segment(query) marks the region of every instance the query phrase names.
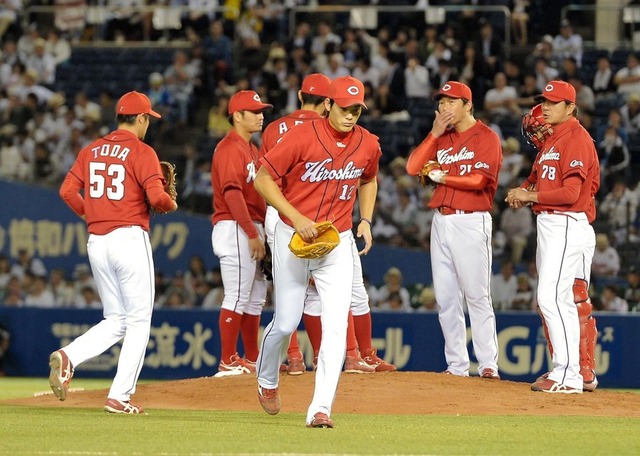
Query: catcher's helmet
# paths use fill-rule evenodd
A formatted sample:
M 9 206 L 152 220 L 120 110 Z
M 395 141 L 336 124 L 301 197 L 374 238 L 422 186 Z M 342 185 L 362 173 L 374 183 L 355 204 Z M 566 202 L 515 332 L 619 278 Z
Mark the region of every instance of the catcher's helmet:
M 521 127 L 522 135 L 526 138 L 528 143 L 540 151 L 546 136 L 550 136 L 553 132 L 551 125 L 547 124 L 544 119 L 542 113 L 542 105 L 538 104 L 532 108 L 529 112 L 523 115 Z

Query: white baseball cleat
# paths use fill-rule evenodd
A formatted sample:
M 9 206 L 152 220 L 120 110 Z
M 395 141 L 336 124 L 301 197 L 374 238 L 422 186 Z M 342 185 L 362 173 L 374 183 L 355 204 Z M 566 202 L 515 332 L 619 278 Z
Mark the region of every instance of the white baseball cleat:
M 50 355 L 49 366 L 50 364 L 50 373 L 49 380 L 50 386 L 53 392 L 59 400 L 64 401 L 66 398 L 70 381 L 73 377 L 74 370 L 66 354 L 61 350 L 57 350 Z

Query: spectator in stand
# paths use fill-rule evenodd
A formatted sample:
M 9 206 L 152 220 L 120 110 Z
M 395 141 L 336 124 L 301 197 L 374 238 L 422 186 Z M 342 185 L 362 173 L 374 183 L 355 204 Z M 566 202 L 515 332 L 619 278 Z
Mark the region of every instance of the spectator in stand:
M 37 82 L 51 88 L 56 80 L 56 62 L 54 56 L 50 54 L 46 51 L 46 40 L 42 38 L 37 38 L 34 42 L 34 48 L 33 53 L 26 58 L 25 63 L 27 70 L 32 69 L 36 71 L 38 75 Z
M 505 235 L 511 261 L 516 265 L 521 262 L 529 242 L 529 239 L 534 230 L 534 224 L 531 210 L 527 207 L 520 210 L 516 210 L 511 208 L 505 208 L 500 215 L 500 229 Z
M 559 34 L 553 39 L 553 54 L 556 61 L 560 64 L 564 58 L 571 57 L 575 59 L 578 67 L 581 67 L 583 48 L 583 40 L 580 34 L 574 33 L 573 28 L 567 19 L 561 21 Z
M 622 123 L 628 133 L 632 134 L 636 134 L 640 133 L 640 92 L 628 93 L 627 101 L 620 109 L 621 119 L 622 117 Z
M 627 146 L 619 135 L 616 128 L 612 127 L 608 127 L 603 140 L 598 145 L 598 156 L 600 161 L 601 171 L 603 178 L 602 186 L 604 188 L 603 194 L 614 188 L 615 182 L 620 181 L 626 181 L 630 176 L 630 155 Z
M 305 21 L 301 21 L 296 23 L 294 34 L 287 42 L 286 46 L 287 54 L 290 54 L 298 49 L 302 49 L 307 56 L 311 55 L 312 40 L 311 27 L 309 23 Z
M 611 285 L 606 285 L 603 289 L 601 298 L 603 310 L 605 311 L 619 313 L 627 313 L 629 310 L 629 306 L 626 300 L 625 300 L 619 296 L 618 287 L 614 285 L 610 284 Z
M 502 63 L 504 55 L 503 45 L 502 41 L 495 36 L 492 24 L 488 21 L 485 21 L 480 24 L 479 36 L 477 40 L 477 45 L 478 55 L 481 56 L 482 68 L 482 76 L 488 81 L 492 80 L 497 71 L 502 71 Z
M 225 35 L 223 25 L 220 20 L 213 20 L 209 26 L 209 33 L 204 39 L 205 57 L 208 79 L 209 88 L 212 92 L 217 85 L 217 81 L 224 80 L 229 81 L 232 72 L 233 52 L 233 44 L 231 39 Z
M 27 31 L 20 36 L 17 41 L 17 48 L 20 60 L 25 61 L 27 60 L 29 56 L 33 54 L 34 50 L 34 44 L 37 39 L 41 38 L 41 35 L 38 29 L 38 24 L 34 22 L 29 24 Z
M 385 83 L 382 83 L 375 92 L 373 101 L 374 109 L 370 108 L 372 111 L 372 117 L 391 120 L 394 116 L 402 111 L 406 114 L 404 107 L 400 104 L 396 98 L 391 95 L 389 85 Z
M 102 309 L 101 301 L 96 289 L 91 286 L 83 286 L 80 290 L 79 294 L 75 296 L 74 307 L 80 309 Z
M 598 144 L 603 141 L 606 133 L 607 129 L 611 127 L 615 129 L 617 133 L 622 139 L 625 144 L 628 144 L 629 139 L 629 135 L 624 123 L 620 109 L 612 109 L 608 115 L 607 122 L 603 124 L 597 126 L 595 138 L 596 143 Z
M 438 72 L 438 68 L 441 60 L 450 61 L 453 57 L 451 50 L 446 46 L 445 42 L 440 39 L 436 42 L 434 49 L 425 62 L 424 65 L 431 74 L 434 74 Z M 483 59 L 480 59 L 481 64 Z
M 608 231 L 612 235 L 615 242 L 615 246 L 619 246 L 624 243 L 632 230 L 632 225 L 637 216 L 638 202 L 636 194 L 629 189 L 625 181 L 619 180 L 614 183 L 612 188 L 606 195 L 599 207 L 599 212 L 607 222 Z
M 228 118 L 228 110 L 229 96 L 222 94 L 217 97 L 217 102 L 210 108 L 208 116 L 208 124 L 207 129 L 209 137 L 218 140 L 222 139 L 232 128 Z
M 527 13 L 527 9 L 530 5 L 530 0 L 514 0 L 513 3 L 511 15 L 511 28 L 515 43 L 520 46 L 525 46 L 528 42 L 528 30 L 529 14 Z
M 46 276 L 47 272 L 46 268 L 42 260 L 35 256 L 26 249 L 19 249 L 17 258 L 11 269 L 11 274 L 17 277 L 22 281 L 26 274 L 30 273 L 34 276 Z
M 572 78 L 581 76 L 581 73 L 575 58 L 568 56 L 563 58 L 560 64 L 559 69 L 560 73 L 559 78 L 566 81 L 570 80 Z
M 447 59 L 440 59 L 438 62 L 438 66 L 436 72 L 431 74 L 430 78 L 431 88 L 436 90 L 443 86 L 448 81 L 454 81 L 459 79 L 456 66 L 455 68 L 452 61 Z
M 539 90 L 537 87 L 537 79 L 535 73 L 526 73 L 523 78 L 523 84 L 518 89 L 518 96 L 517 103 L 522 113 L 525 113 L 539 103 L 534 98 L 539 94 Z
M 502 142 L 503 156 L 503 164 L 498 175 L 498 185 L 500 194 L 504 194 L 506 188 L 512 185 L 513 181 L 518 177 L 523 167 L 524 161 L 524 157 L 520 154 L 521 144 L 515 137 L 509 137 Z M 498 199 L 500 200 L 500 195 L 498 195 Z
M 478 80 L 481 73 L 481 61 L 478 56 L 476 48 L 472 45 L 467 45 L 464 50 L 463 57 L 463 61 L 460 66 L 459 81 L 464 83 L 472 89 L 472 93 L 476 93 L 476 89 L 481 90 L 478 86 L 479 82 Z M 441 88 L 441 85 L 437 86 Z
M 73 110 L 77 120 L 84 121 L 87 119 L 100 120 L 102 113 L 102 109 L 99 104 L 89 99 L 87 93 L 83 91 L 79 91 L 75 94 Z
M 73 304 L 75 296 L 75 292 L 74 288 L 65 277 L 65 270 L 58 268 L 52 270 L 50 274 L 48 287 L 53 294 L 55 301 L 57 307 L 69 307 Z
M 511 308 L 514 299 L 517 291 L 517 280 L 514 274 L 514 264 L 510 261 L 506 260 L 501 263 L 499 273 L 492 276 L 490 289 L 491 291 L 491 298 L 494 309 L 499 310 L 507 310 Z
M 640 272 L 633 265 L 629 270 L 627 274 L 627 280 L 628 284 L 625 289 L 624 299 L 628 302 L 629 311 L 637 312 L 640 311 Z
M 188 54 L 183 51 L 179 50 L 174 53 L 173 63 L 164 71 L 165 82 L 172 98 L 176 102 L 177 111 L 176 122 L 178 126 L 186 126 L 189 122 L 189 115 L 194 102 L 193 97 L 194 90 L 199 80 L 199 76 L 196 70 L 190 63 Z
M 497 72 L 493 79 L 493 87 L 486 92 L 484 99 L 484 109 L 488 114 L 492 121 L 499 123 L 506 121 L 513 123 L 520 119 L 521 111 L 517 103 L 518 96 L 515 88 L 507 85 L 507 80 L 504 72 Z
M 38 83 L 39 76 L 36 69 L 30 68 L 25 71 L 22 77 L 21 84 L 14 87 L 16 94 L 22 102 L 28 102 L 28 98 L 30 95 L 35 96 L 36 106 L 33 107 L 33 112 L 30 113 L 29 118 L 33 117 L 34 110 L 47 104 L 54 95 L 53 91 L 43 85 Z
M 0 4 L 0 39 L 2 39 L 5 34 L 14 24 L 18 22 L 18 15 L 22 9 L 22 0 L 3 0 Z
M 326 52 L 326 48 L 330 43 L 334 43 L 336 51 L 340 46 L 343 40 L 337 34 L 333 33 L 331 25 L 326 20 L 320 20 L 317 25 L 317 30 L 315 35 L 312 39 L 311 50 L 311 54 L 315 57 Z
M 25 306 L 31 307 L 50 308 L 56 307 L 56 303 L 54 295 L 47 287 L 47 279 L 43 276 L 35 276 L 32 287 L 25 299 Z
M 543 91 L 549 81 L 557 79 L 559 74 L 558 70 L 549 65 L 549 60 L 543 57 L 538 57 L 540 58 L 536 58 L 534 65 L 534 72 L 536 76 L 536 85 L 539 92 Z
M 368 55 L 362 55 L 357 58 L 355 67 L 352 72 L 352 76 L 358 79 L 364 83 L 369 82 L 372 86 L 374 90 L 377 90 L 381 83 L 382 78 L 380 72 L 378 68 L 372 66 L 370 59 Z
M 349 75 L 349 71 L 344 64 L 344 59 L 343 55 L 338 52 L 333 52 L 328 57 L 327 67 L 321 72 L 332 80 L 340 77 Z
M 11 272 L 11 263 L 8 257 L 0 252 L 0 297 L 7 284 L 12 275 Z
M 614 75 L 608 55 L 600 55 L 597 60 L 597 68 L 592 81 L 591 86 L 597 99 L 598 98 L 606 97 L 615 93 L 616 89 L 614 82 Z
M 614 78 L 614 83 L 617 88 L 617 93 L 627 96 L 632 93 L 640 93 L 640 55 L 632 51 L 628 56 L 626 66 L 617 71 Z
M 579 109 L 588 111 L 593 112 L 595 108 L 595 96 L 593 90 L 589 86 L 585 84 L 581 76 L 577 74 L 567 79 L 565 79 L 575 88 L 576 92 L 576 104 Z
M 420 292 L 417 300 L 419 305 L 415 310 L 418 312 L 437 312 L 438 310 L 437 304 L 434 291 L 432 287 L 424 287 Z
M 596 246 L 592 262 L 592 274 L 595 284 L 598 285 L 598 279 L 618 276 L 617 275 L 620 269 L 620 258 L 616 249 L 610 245 L 607 234 L 601 233 L 596 235 Z
M 26 294 L 22 288 L 20 279 L 16 275 L 12 275 L 8 282 L 2 298 L 2 302 L 5 306 L 10 307 L 20 307 L 24 306 Z
M 396 267 L 390 267 L 384 275 L 384 284 L 378 290 L 379 309 L 385 309 L 411 311 L 412 309 L 410 302 L 410 293 L 403 285 L 403 276 L 401 271 Z
M 523 272 L 516 276 L 517 282 L 517 287 L 515 295 L 509 310 L 522 311 L 533 311 L 536 307 L 535 298 L 534 300 L 535 293 L 533 287 L 532 287 L 527 273 Z
M 423 103 L 429 98 L 431 91 L 430 85 L 429 72 L 426 67 L 420 64 L 416 58 L 412 58 L 407 61 L 407 65 L 404 71 L 404 78 L 405 92 L 409 108 L 416 103 Z
M 434 50 L 436 46 L 436 42 L 438 41 L 438 31 L 435 25 L 431 24 L 427 24 L 423 30 L 423 34 L 418 41 L 418 53 L 420 61 L 425 62 Z
M 57 66 L 67 63 L 71 56 L 71 46 L 67 39 L 61 36 L 59 30 L 55 28 L 51 28 L 49 31 L 46 42 L 44 47 L 45 53 L 52 56 L 55 64 Z
M 503 71 L 507 80 L 507 85 L 514 87 L 517 91 L 521 87 L 524 82 L 524 75 L 521 70 L 521 66 L 517 62 L 512 59 L 506 59 L 503 64 L 504 68 Z

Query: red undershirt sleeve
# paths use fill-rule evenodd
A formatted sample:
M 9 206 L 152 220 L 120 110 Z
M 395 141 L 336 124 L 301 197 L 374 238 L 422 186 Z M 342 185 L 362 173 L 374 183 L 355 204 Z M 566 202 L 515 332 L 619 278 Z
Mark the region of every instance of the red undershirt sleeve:
M 479 190 L 483 188 L 488 184 L 489 180 L 486 176 L 478 173 L 474 173 L 472 174 L 468 174 L 464 176 L 445 176 L 445 185 L 454 188 L 464 190 Z
M 252 221 L 241 190 L 233 187 L 224 190 L 223 197 L 233 217 L 244 231 L 250 239 L 258 238 L 259 234 L 257 229 Z
M 437 145 L 437 140 L 430 133 L 413 151 L 408 158 L 406 166 L 406 170 L 409 175 L 417 176 L 427 161 L 434 159 Z
M 82 186 L 81 182 L 72 174 L 68 174 L 63 183 L 60 189 L 59 194 L 63 200 L 77 215 L 81 217 L 85 215 L 84 205 L 84 201 L 79 192 Z
M 578 200 L 580 191 L 581 184 L 583 180 L 579 175 L 572 175 L 563 180 L 563 186 L 558 189 L 542 192 L 538 192 L 537 196 L 539 204 L 555 205 L 570 204 L 574 203 Z
M 145 190 L 148 201 L 153 209 L 159 212 L 169 212 L 173 210 L 175 206 L 174 202 L 171 198 L 165 191 L 161 179 L 153 179 Z

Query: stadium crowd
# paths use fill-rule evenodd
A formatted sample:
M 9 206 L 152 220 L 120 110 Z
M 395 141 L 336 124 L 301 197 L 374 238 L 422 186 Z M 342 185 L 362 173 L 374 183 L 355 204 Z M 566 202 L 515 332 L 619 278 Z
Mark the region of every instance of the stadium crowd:
M 503 141 L 504 162 L 493 212 L 493 255 L 497 270 L 491 285 L 496 310 L 535 310 L 535 223 L 531 210 L 511 210 L 503 203 L 505 191 L 525 178 L 536 153 L 520 134 L 521 116 L 535 105 L 534 98 L 552 78 L 567 80 L 577 89 L 579 118 L 596 142 L 601 161 L 603 185 L 597 197 L 598 219 L 594 226 L 599 238 L 593 265 L 593 292 L 596 309 L 619 312 L 637 310 L 640 299 L 640 236 L 638 169 L 640 154 L 640 54 L 629 49 L 612 51 L 585 49 L 582 38 L 570 22 L 557 20 L 555 33 L 539 34 L 529 25 L 529 2 L 484 2 L 513 7 L 513 53 L 505 53 L 504 24 L 491 15 L 472 10 L 455 14 L 442 23 L 426 23 L 420 14 L 392 15 L 374 30 L 353 26 L 347 14 L 302 16 L 289 35 L 289 5 L 268 1 L 246 1 L 237 15 L 195 8 L 164 23 L 156 17 L 156 11 L 117 10 L 98 21 L 88 15 L 94 2 L 79 0 L 54 0 L 53 5 L 66 5 L 66 16 L 47 21 L 34 14 L 23 27 L 19 20 L 21 1 L 13 0 L 0 5 L 0 178 L 58 187 L 80 148 L 114 128 L 114 102 L 120 94 L 108 89 L 70 91 L 55 74 L 72 64 L 75 49 L 100 40 L 123 46 L 138 42 L 179 40 L 185 46 L 164 49 L 172 55 L 163 70 L 146 73 L 144 90 L 164 119 L 147 137 L 163 158 L 178 162 L 181 207 L 200 213 L 211 213 L 210 165 L 213 148 L 229 129 L 226 111 L 229 96 L 241 89 L 255 89 L 264 101 L 275 105 L 265 122 L 298 108 L 297 92 L 304 75 L 319 71 L 331 78 L 349 74 L 365 82 L 367 109 L 360 123 L 380 136 L 384 156 L 379 177 L 379 197 L 372 231 L 376 242 L 404 248 L 428 249 L 432 211 L 427 207 L 432 191 L 405 172 L 406 157 L 429 131 L 435 105 L 430 96 L 447 80 L 461 80 L 473 88 L 475 115 L 493 128 Z M 0 256 L 0 300 L 4 305 L 33 306 L 100 307 L 87 265 L 78 265 L 74 271 L 47 270 L 41 261 L 22 251 L 16 260 Z M 220 306 L 221 294 L 220 271 L 204 265 L 201 259 L 194 258 L 179 271 L 157 271 L 157 306 L 179 308 Z M 391 311 L 431 311 L 436 304 L 429 284 L 402 284 L 402 272 L 392 267 L 385 276 L 385 283 L 369 285 L 372 309 Z M 13 22 L 7 9 L 17 10 Z M 157 1 L 156 7 L 175 3 Z M 192 5 L 186 0 L 175 5 Z

